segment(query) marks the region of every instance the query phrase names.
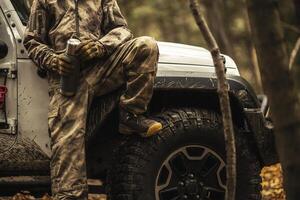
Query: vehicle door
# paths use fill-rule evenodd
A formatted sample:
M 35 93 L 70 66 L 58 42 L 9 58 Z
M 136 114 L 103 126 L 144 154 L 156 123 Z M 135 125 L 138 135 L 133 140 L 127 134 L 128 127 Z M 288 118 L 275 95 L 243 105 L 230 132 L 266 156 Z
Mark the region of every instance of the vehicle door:
M 8 91 L 7 95 L 14 95 L 6 97 L 12 105 L 7 109 L 11 112 L 10 117 L 11 119 L 13 115 L 18 128 L 18 133 L 14 133 L 18 136 L 18 142 L 29 141 L 33 146 L 38 146 L 43 152 L 49 156 L 51 154 L 50 147 L 50 141 L 48 131 L 47 119 L 48 113 L 48 105 L 49 101 L 48 94 L 48 87 L 47 80 L 37 76 L 35 64 L 30 59 L 23 45 L 23 38 L 26 25 L 29 17 L 31 0 L 1 0 L 0 4 L 2 8 L 2 13 L 1 20 L 6 24 L 1 26 L 1 36 L 6 35 L 7 39 L 6 39 L 9 46 L 9 55 L 5 58 L 6 68 L 10 67 L 15 74 L 14 78 L 10 80 L 11 84 L 10 88 L 14 89 L 14 93 Z
M 14 36 L 10 27 L 9 21 L 6 20 L 6 16 L 9 17 L 9 8 L 5 7 L 1 1 L 0 14 L 0 154 L 3 154 L 9 151 L 12 146 L 16 143 L 17 135 L 17 59 L 16 44 Z

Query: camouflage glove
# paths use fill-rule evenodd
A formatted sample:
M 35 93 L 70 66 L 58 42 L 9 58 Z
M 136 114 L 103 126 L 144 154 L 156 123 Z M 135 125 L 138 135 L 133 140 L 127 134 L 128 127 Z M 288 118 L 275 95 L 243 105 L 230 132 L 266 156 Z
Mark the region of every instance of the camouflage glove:
M 85 61 L 91 60 L 96 58 L 100 58 L 104 56 L 105 52 L 105 49 L 103 45 L 98 41 L 90 40 L 86 40 L 81 43 L 77 50 L 77 53 L 82 60 Z
M 73 72 L 74 68 L 74 66 L 72 64 L 72 59 L 67 56 L 68 55 L 62 54 L 54 54 L 50 62 L 50 64 L 49 68 L 54 71 L 61 75 L 65 76 L 71 74 Z

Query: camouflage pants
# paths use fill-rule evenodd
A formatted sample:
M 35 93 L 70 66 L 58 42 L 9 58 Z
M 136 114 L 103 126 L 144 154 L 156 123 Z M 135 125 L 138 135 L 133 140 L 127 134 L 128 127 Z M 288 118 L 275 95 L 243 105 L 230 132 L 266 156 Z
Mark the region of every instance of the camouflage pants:
M 146 37 L 139 37 L 124 44 L 115 51 L 108 59 L 103 62 L 100 61 L 97 65 L 82 74 L 80 81 L 80 85 L 75 96 L 71 97 L 62 96 L 56 89 L 50 97 L 50 101 L 48 123 L 51 136 L 51 145 L 52 149 L 51 168 L 52 192 L 55 199 L 65 200 L 66 199 L 87 199 L 87 182 L 85 152 L 85 142 L 86 120 L 89 107 L 94 96 L 102 95 L 110 92 L 125 84 L 127 87 L 120 99 L 120 105 L 133 112 L 138 113 L 142 113 L 146 111 L 149 102 L 152 96 L 154 80 L 156 74 L 158 55 L 158 50 L 156 42 L 152 38 Z

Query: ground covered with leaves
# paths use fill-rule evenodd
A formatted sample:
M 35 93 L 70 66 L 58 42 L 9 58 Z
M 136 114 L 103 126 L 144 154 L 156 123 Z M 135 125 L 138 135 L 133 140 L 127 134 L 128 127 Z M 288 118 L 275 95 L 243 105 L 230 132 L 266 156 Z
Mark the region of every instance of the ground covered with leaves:
M 282 184 L 283 182 L 282 175 L 282 171 L 280 165 L 278 165 L 280 164 L 269 167 L 265 167 L 262 171 L 261 175 L 263 180 L 262 182 L 262 186 L 263 190 L 262 192 L 263 200 L 285 200 L 285 196 Z M 35 200 L 35 198 L 28 193 L 27 192 L 17 193 L 14 197 L 9 198 L 5 198 L 5 199 L 0 197 L 0 200 Z M 89 195 L 89 200 L 106 200 L 106 196 L 104 195 Z M 45 196 L 40 199 L 42 200 L 51 200 L 50 196 L 46 194 Z
M 278 164 L 270 167 L 265 167 L 262 171 L 261 175 L 263 180 L 262 183 L 263 192 L 262 190 L 263 200 L 285 200 L 285 196 L 283 188 L 283 180 L 281 166 Z
M 9 198 L 1 198 L 0 196 L 0 200 L 36 200 L 38 199 L 34 197 L 26 192 L 22 192 L 17 194 L 13 197 Z M 106 195 L 89 195 L 89 200 L 106 200 Z M 41 198 L 38 200 L 52 200 L 52 198 L 47 194 L 46 194 Z

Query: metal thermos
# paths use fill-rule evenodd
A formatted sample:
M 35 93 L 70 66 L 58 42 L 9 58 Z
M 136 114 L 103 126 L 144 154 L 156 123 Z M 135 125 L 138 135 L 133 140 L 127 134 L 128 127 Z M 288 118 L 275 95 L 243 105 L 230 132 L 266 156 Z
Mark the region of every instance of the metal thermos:
M 74 96 L 76 93 L 77 88 L 79 84 L 80 72 L 80 63 L 76 56 L 75 52 L 78 46 L 81 43 L 80 40 L 79 40 L 75 38 L 71 38 L 73 39 L 69 39 L 67 43 L 66 54 L 68 56 L 71 58 L 73 66 L 74 66 L 74 71 L 70 74 L 67 76 L 61 76 L 60 81 L 60 91 L 62 95 L 67 96 Z

